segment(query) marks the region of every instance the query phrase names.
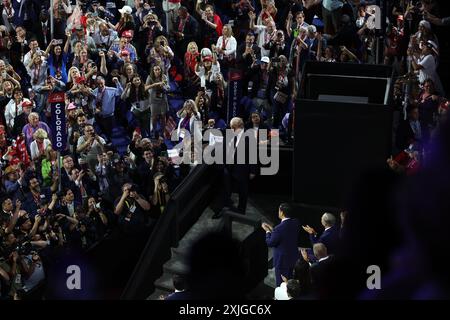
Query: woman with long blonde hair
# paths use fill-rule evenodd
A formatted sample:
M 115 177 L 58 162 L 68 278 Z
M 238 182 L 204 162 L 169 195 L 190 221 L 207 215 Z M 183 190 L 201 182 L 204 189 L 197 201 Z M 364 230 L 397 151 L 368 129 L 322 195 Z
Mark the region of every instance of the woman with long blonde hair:
M 197 44 L 194 42 L 190 42 L 187 47 L 187 49 L 184 58 L 184 64 L 185 78 L 187 82 L 187 88 L 186 93 L 191 95 L 198 90 L 200 84 L 200 80 L 195 72 L 197 64 L 200 60 L 200 55 Z
M 80 70 L 77 67 L 73 66 L 69 69 L 68 74 L 68 83 L 69 83 L 73 84 L 76 80 L 77 78 L 81 76 Z

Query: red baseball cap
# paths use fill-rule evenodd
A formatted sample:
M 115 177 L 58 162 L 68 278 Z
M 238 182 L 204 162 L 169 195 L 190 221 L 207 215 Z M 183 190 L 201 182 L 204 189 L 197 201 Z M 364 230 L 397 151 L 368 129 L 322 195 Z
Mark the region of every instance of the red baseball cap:
M 31 107 L 33 106 L 33 102 L 28 99 L 24 99 L 24 101 L 22 103 L 22 107 Z
M 131 30 L 127 30 L 122 33 L 122 37 L 129 38 L 133 38 L 133 32 Z
M 121 56 L 129 56 L 130 54 L 131 53 L 127 50 L 121 50 L 120 55 Z

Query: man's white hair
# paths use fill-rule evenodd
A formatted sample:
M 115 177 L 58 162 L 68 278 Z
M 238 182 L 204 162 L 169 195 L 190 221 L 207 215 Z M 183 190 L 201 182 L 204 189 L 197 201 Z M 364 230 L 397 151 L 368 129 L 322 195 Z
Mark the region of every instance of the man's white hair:
M 330 213 L 325 213 L 322 215 L 322 219 L 325 224 L 329 226 L 333 226 L 336 222 L 336 219 L 334 215 Z
M 243 118 L 237 117 L 235 117 L 231 119 L 230 123 L 230 127 L 236 126 L 242 128 L 244 128 L 244 123 L 242 119 Z

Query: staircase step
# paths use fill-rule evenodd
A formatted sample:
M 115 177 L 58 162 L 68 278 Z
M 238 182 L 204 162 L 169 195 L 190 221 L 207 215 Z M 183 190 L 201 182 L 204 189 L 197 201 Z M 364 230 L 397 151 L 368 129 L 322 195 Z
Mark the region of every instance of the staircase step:
M 169 292 L 173 292 L 174 290 L 173 283 L 173 279 L 172 281 L 173 276 L 171 273 L 167 273 L 165 272 L 160 278 L 155 281 L 155 288 L 164 291 Z
M 159 299 L 159 296 L 165 292 L 174 292 L 172 278 L 173 274 L 186 275 L 189 271 L 186 263 L 191 246 L 204 234 L 219 229 L 222 225 L 222 219 L 212 219 L 214 213 L 208 206 L 198 220 L 184 236 L 180 241 L 177 248 L 171 248 L 171 259 L 163 265 L 163 274 L 159 279 L 155 281 L 155 292 L 147 299 Z M 245 239 L 253 231 L 255 227 L 232 221 L 232 234 L 233 238 L 241 240 Z M 261 215 L 259 214 L 258 210 L 250 201 L 247 206 L 246 216 L 252 218 L 261 219 Z M 275 280 L 274 269 L 270 269 L 264 282 L 267 286 L 275 288 Z M 272 260 L 273 255 L 272 250 L 269 249 L 268 261 Z M 233 199 L 236 203 L 236 195 L 233 195 Z
M 202 215 L 194 226 L 187 232 L 183 238 L 179 243 L 179 248 L 182 248 L 184 250 L 189 250 L 189 247 L 203 235 L 216 229 L 221 225 L 221 219 L 211 219 L 213 214 L 212 210 L 208 208 Z
M 171 250 L 171 259 L 181 258 L 182 259 L 187 259 L 189 254 L 188 250 L 184 250 L 183 248 L 178 247 L 176 248 L 172 247 Z
M 153 294 L 148 297 L 147 300 L 160 300 L 160 296 L 166 296 L 173 292 L 173 291 L 162 290 L 160 289 L 156 289 Z
M 176 274 L 181 275 L 185 275 L 189 273 L 189 267 L 181 257 L 177 257 L 179 258 L 172 260 L 172 259 L 165 263 L 163 266 L 164 273 Z
M 268 274 L 264 280 L 264 284 L 275 289 L 276 287 L 275 271 L 274 268 L 268 270 Z
M 232 238 L 241 241 L 248 237 L 253 231 L 255 227 L 247 225 L 237 222 L 233 221 L 232 224 Z

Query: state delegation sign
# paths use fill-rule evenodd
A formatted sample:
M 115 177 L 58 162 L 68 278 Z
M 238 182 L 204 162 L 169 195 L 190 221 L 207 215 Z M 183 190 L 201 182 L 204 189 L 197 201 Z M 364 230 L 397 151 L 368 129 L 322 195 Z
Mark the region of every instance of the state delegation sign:
M 67 135 L 65 109 L 65 96 L 63 92 L 58 92 L 56 93 L 52 93 L 49 97 L 49 102 L 51 105 L 51 121 L 52 143 L 53 149 L 59 151 L 63 151 L 66 149 Z

